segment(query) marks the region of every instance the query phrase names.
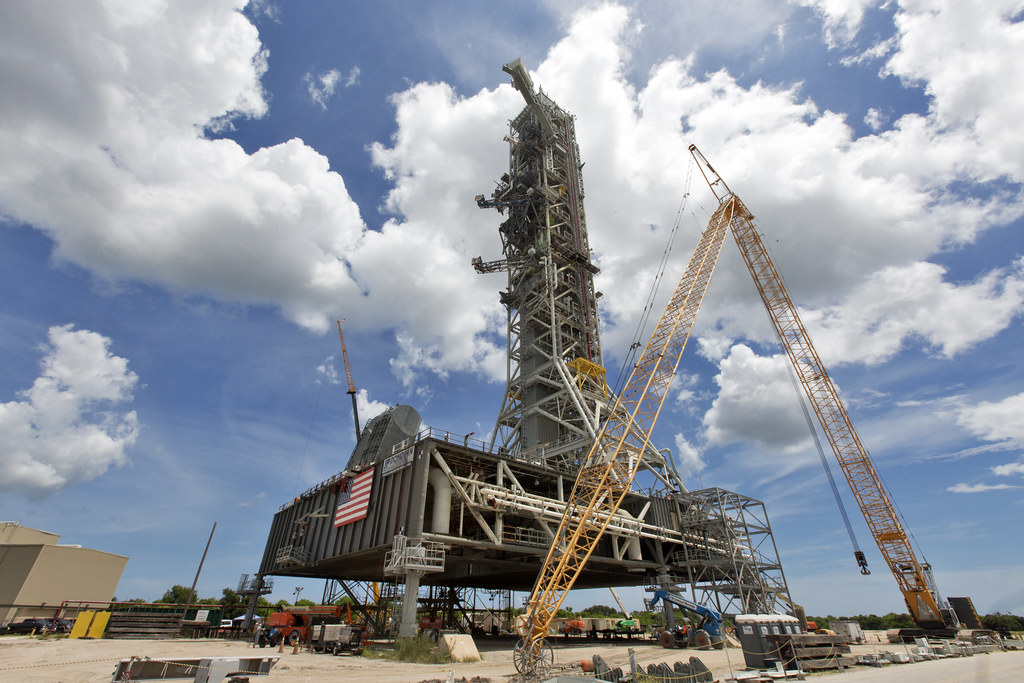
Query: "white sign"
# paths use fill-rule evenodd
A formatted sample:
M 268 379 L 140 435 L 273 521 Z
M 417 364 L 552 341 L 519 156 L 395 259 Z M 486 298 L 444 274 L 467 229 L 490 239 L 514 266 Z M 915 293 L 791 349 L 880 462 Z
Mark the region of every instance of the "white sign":
M 209 613 L 209 609 L 204 609 L 202 610 L 198 610 L 196 614 L 195 621 L 203 622 L 204 621 L 208 621 Z
M 414 446 L 410 446 L 404 450 L 394 455 L 389 457 L 383 461 L 382 470 L 382 476 L 387 476 L 412 464 L 414 457 Z

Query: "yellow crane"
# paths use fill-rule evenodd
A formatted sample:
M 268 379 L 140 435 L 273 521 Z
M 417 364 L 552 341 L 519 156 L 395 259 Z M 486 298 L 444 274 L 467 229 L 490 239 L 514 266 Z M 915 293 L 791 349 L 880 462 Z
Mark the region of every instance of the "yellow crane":
M 630 489 L 650 440 L 652 431 L 691 331 L 720 252 L 728 226 L 744 218 L 739 214 L 746 211 L 738 201 L 721 203 L 703 233 L 685 271 L 640 358 L 597 437 L 578 475 L 550 549 L 528 601 L 526 631 L 516 648 L 512 659 L 518 672 L 544 675 L 554 662 L 552 650 L 545 641 L 555 615 Z
M 929 566 L 918 561 L 907 534 L 835 387 L 813 344 L 754 224 L 752 215 L 744 207 L 736 213 L 741 218 L 731 224 L 732 233 L 791 364 L 842 469 L 878 548 L 897 581 L 913 620 L 919 628 L 941 628 L 955 625 L 940 607 L 937 592 L 932 585 Z M 696 147 L 691 144 L 690 151 L 720 204 L 743 207 L 740 201 Z M 864 566 L 863 555 L 857 559 Z
M 346 393 L 351 397 L 355 427 L 355 431 L 356 441 L 358 442 L 361 431 L 357 406 L 356 390 L 348 358 L 341 327 L 342 320 L 338 320 L 337 324 L 341 346 L 344 366 L 345 370 L 348 389 Z

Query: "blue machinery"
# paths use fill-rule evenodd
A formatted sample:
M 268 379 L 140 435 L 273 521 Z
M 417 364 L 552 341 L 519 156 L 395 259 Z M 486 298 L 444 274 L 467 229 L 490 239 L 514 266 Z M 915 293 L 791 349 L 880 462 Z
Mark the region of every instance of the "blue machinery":
M 666 629 L 661 635 L 662 646 L 668 648 L 694 646 L 699 647 L 713 647 L 717 649 L 724 647 L 722 615 L 718 611 L 696 603 L 663 589 L 654 590 L 653 598 L 644 600 L 648 610 L 653 610 L 659 600 L 663 602 L 666 619 Z M 696 617 L 695 627 L 676 626 L 673 606 L 680 608 Z

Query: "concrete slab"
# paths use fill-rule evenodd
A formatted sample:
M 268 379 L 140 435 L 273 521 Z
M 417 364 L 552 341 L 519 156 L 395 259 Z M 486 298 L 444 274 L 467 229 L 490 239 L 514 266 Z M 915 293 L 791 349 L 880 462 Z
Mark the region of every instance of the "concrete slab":
M 440 649 L 451 657 L 452 661 L 459 662 L 475 662 L 481 659 L 477 648 L 471 636 L 466 634 L 443 634 L 438 642 Z

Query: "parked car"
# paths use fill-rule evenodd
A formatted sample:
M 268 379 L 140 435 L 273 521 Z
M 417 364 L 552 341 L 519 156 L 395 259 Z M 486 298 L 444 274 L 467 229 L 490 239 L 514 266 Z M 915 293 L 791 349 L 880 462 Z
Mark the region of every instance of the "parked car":
M 6 632 L 10 634 L 26 634 L 34 632 L 41 633 L 51 627 L 51 620 L 44 618 L 29 618 L 19 622 L 9 624 Z
M 74 624 L 73 620 L 70 620 L 62 618 L 52 620 L 51 625 L 51 632 L 58 633 L 70 633 Z

